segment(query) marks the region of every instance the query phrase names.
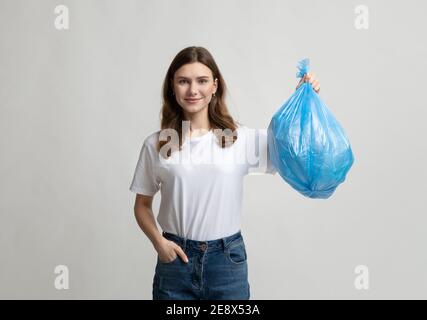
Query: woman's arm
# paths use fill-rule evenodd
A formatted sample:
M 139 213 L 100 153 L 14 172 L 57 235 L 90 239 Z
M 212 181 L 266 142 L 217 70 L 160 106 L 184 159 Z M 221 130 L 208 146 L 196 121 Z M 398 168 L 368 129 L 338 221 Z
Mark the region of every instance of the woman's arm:
M 171 262 L 179 255 L 183 261 L 188 262 L 187 257 L 181 247 L 172 241 L 170 241 L 162 236 L 157 227 L 152 209 L 152 204 L 153 196 L 149 196 L 138 194 L 136 196 L 134 210 L 136 219 L 138 224 L 142 230 L 150 240 L 158 254 L 159 258 L 162 262 Z
M 158 230 L 152 210 L 152 206 L 153 196 L 149 196 L 138 194 L 136 196 L 134 208 L 135 217 L 140 228 L 146 235 L 150 240 L 155 248 L 157 248 L 161 242 L 163 238 L 162 234 Z

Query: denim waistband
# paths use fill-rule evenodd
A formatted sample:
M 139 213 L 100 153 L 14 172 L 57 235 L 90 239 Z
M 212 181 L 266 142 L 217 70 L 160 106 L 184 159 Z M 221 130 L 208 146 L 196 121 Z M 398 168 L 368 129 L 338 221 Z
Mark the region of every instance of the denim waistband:
M 204 241 L 200 241 L 188 239 L 174 234 L 162 231 L 162 235 L 167 239 L 173 241 L 179 245 L 185 250 L 187 248 L 191 248 L 197 250 L 203 251 L 210 250 L 222 250 L 226 248 L 234 241 L 242 237 L 241 230 L 234 234 L 226 237 L 213 240 Z

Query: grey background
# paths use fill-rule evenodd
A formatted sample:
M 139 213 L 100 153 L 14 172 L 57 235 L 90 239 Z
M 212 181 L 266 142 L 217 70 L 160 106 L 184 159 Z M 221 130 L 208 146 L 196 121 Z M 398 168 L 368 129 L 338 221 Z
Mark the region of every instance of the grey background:
M 292 93 L 297 82 L 295 77 L 297 60 L 306 57 L 311 58 L 312 70 L 320 81 L 322 98 L 345 129 L 353 148 L 355 162 L 345 181 L 328 201 L 303 198 L 278 176 L 262 175 L 245 177 L 243 233 L 247 247 L 252 299 L 392 299 L 427 298 L 426 219 L 426 145 L 425 141 L 427 48 L 425 37 L 427 4 L 423 1 L 248 1 L 153 1 L 34 1 L 0 0 L 0 148 L 0 298 L 15 299 L 150 299 L 156 254 L 150 242 L 138 227 L 133 214 L 134 194 L 128 191 L 143 139 L 159 128 L 160 90 L 168 66 L 178 51 L 190 45 L 205 46 L 214 56 L 229 88 L 228 104 L 234 118 L 253 128 L 266 128 L 273 114 Z M 69 7 L 70 29 L 62 32 L 54 28 L 54 8 L 61 3 Z M 70 290 L 57 290 L 54 286 L 54 267 L 67 264 L 70 272 Z M 356 265 L 366 265 L 369 269 L 369 290 L 357 290 L 354 286 Z M 355 30 L 355 6 L 369 6 L 369 30 Z M 153 212 L 158 210 L 160 195 L 156 194 Z

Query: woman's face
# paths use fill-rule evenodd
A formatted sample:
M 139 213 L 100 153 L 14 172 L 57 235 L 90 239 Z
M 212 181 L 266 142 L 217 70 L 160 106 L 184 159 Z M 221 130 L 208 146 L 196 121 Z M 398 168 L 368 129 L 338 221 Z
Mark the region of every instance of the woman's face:
M 214 81 L 211 69 L 199 62 L 193 62 L 195 63 L 186 64 L 180 67 L 175 73 L 172 87 L 178 104 L 188 113 L 196 113 L 208 107 L 213 95 L 217 89 L 217 79 Z

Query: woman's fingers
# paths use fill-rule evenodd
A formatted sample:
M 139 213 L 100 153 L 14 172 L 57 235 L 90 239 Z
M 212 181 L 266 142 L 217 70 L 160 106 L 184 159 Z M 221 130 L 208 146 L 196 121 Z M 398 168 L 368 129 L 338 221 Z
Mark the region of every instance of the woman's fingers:
M 188 259 L 186 255 L 180 246 L 176 245 L 176 252 L 179 257 L 185 262 L 187 263 L 188 261 Z
M 309 82 L 312 86 L 314 90 L 318 93 L 320 91 L 320 87 L 319 82 L 316 78 L 316 75 L 314 74 L 308 73 L 306 82 Z
M 308 73 L 306 75 L 306 82 L 308 82 L 312 83 L 315 79 L 316 76 L 314 75 L 316 74 Z
M 313 89 L 316 91 L 318 91 L 320 89 L 319 82 L 316 80 L 314 80 L 312 84 Z
M 320 86 L 318 80 L 316 79 L 316 75 L 309 72 L 302 77 L 297 86 L 296 89 L 298 89 L 302 84 L 303 83 L 307 82 L 311 84 L 314 90 L 318 93 L 320 89 Z
M 314 79 L 311 83 L 312 87 L 313 87 L 314 91 L 318 93 L 320 89 L 319 81 L 313 78 Z

